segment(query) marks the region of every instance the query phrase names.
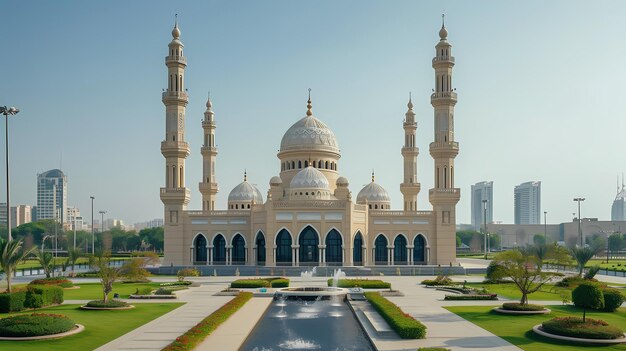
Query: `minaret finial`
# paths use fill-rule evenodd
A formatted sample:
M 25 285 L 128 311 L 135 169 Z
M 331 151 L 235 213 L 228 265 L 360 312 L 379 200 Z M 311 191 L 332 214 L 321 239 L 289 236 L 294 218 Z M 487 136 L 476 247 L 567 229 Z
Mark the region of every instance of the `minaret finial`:
M 412 110 L 413 106 L 412 101 L 412 95 L 410 91 L 409 93 L 409 100 L 407 106 L 410 109 L 408 110 Z
M 244 169 L 244 181 L 247 181 L 247 171 L 248 170 Z
M 180 32 L 181 34 L 179 27 L 178 29 L 177 14 L 175 14 L 175 23 L 174 27 L 172 31 L 172 35 L 174 39 L 176 39 L 180 37 Z
M 439 35 L 441 40 L 445 40 L 447 37 L 448 33 L 445 27 L 445 14 L 442 14 L 442 26 L 439 32 Z
M 209 90 L 208 95 L 207 101 L 206 103 L 207 111 L 211 111 L 212 106 L 211 97 L 210 91 Z
M 442 28 L 446 27 L 445 26 L 445 14 L 442 14 Z
M 175 27 L 177 27 L 177 14 L 175 14 Z
M 308 91 L 307 111 L 306 115 L 308 116 L 312 116 L 312 110 L 311 93 L 311 88 L 309 88 Z
M 375 180 L 375 174 L 374 169 L 372 169 L 371 178 L 372 182 L 376 181 Z

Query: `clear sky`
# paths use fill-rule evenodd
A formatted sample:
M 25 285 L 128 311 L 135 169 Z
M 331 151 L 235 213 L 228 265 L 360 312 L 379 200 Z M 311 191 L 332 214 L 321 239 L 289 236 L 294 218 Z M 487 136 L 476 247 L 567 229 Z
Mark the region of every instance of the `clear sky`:
M 201 177 L 201 125 L 207 94 L 210 89 L 217 123 L 219 208 L 225 208 L 229 191 L 242 180 L 244 167 L 265 196 L 270 178 L 281 170 L 276 154 L 284 131 L 306 113 L 307 88 L 312 88 L 314 114 L 332 128 L 341 147 L 340 173 L 349 179 L 354 197 L 369 180 L 371 170 L 376 169 L 376 180 L 391 193 L 393 208 L 401 208 L 402 159 L 399 151 L 403 142 L 402 122 L 411 90 L 418 122 L 420 209 L 430 209 L 427 190 L 433 186 L 433 163 L 427 148 L 433 137 L 433 111 L 428 98 L 435 82 L 431 62 L 441 23 L 441 12 L 446 12 L 446 25 L 456 61 L 453 82 L 460 97 L 456 109 L 456 138 L 461 144 L 456 163 L 456 183 L 463 191 L 457 211 L 457 223 L 470 223 L 470 185 L 481 180 L 494 180 L 494 219 L 513 223 L 513 186 L 526 181 L 542 180 L 542 211 L 548 211 L 548 222 L 568 221 L 575 210 L 574 197 L 585 197 L 581 215 L 608 220 L 616 189 L 616 175 L 626 170 L 626 100 L 621 86 L 626 78 L 626 1 L 246 1 L 1 1 L 3 43 L 0 53 L 0 105 L 18 106 L 22 111 L 10 123 L 12 204 L 36 204 L 36 174 L 61 166 L 69 179 L 69 204 L 78 206 L 89 221 L 90 195 L 96 196 L 95 211 L 107 210 L 107 216 L 133 223 L 163 217 L 158 189 L 164 184 L 164 161 L 159 148 L 164 135 L 164 107 L 160 100 L 167 76 L 164 63 L 175 13 L 178 13 L 188 64 L 186 79 L 190 99 L 187 111 L 186 137 L 193 151 L 187 160 L 186 181 L 192 192 L 191 209 L 201 208 L 197 184 Z M 5 199 L 3 174 L 1 197 Z

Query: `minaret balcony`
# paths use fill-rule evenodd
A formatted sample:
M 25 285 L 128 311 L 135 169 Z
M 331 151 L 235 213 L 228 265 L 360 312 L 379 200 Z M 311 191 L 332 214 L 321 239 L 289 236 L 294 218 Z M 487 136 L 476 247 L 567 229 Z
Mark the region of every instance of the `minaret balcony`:
M 432 59 L 432 64 L 434 65 L 435 63 L 444 62 L 449 62 L 453 63 L 455 62 L 455 58 L 452 56 L 437 56 Z
M 169 56 L 166 56 L 165 58 L 165 62 L 166 64 L 172 62 L 187 64 L 187 60 L 186 57 L 177 55 L 173 55 Z
M 206 194 L 217 193 L 219 190 L 218 183 L 214 182 L 200 182 L 199 185 L 199 190 L 201 194 Z
M 202 127 L 205 128 L 215 128 L 216 126 L 216 125 L 215 121 L 203 120 L 202 121 Z
M 188 96 L 187 92 L 177 91 L 166 91 L 162 93 L 162 98 L 163 102 L 175 100 L 181 100 L 188 101 Z
M 180 187 L 176 188 L 160 188 L 160 198 L 164 204 L 170 204 L 174 205 L 179 204 L 183 204 L 188 205 L 190 198 L 190 190 L 185 187 Z
M 217 155 L 217 148 L 213 146 L 202 146 L 201 149 L 201 154 L 204 155 L 208 156 L 209 155 Z
M 444 142 L 440 141 L 438 142 L 434 142 L 430 143 L 429 149 L 430 153 L 433 158 L 446 158 L 455 157 L 459 152 L 459 143 L 454 141 L 450 142 Z
M 450 91 L 446 92 L 436 92 L 431 94 L 431 104 L 444 103 L 448 101 L 452 101 L 455 105 L 457 101 L 457 93 Z
M 188 142 L 165 141 L 161 141 L 161 153 L 166 157 L 171 157 L 186 158 L 190 154 L 190 150 Z
M 415 147 L 402 147 L 401 151 L 401 155 L 404 156 L 417 156 L 419 153 L 419 148 Z
M 429 200 L 433 206 L 436 205 L 453 205 L 457 203 L 460 199 L 460 188 L 433 188 L 429 190 Z

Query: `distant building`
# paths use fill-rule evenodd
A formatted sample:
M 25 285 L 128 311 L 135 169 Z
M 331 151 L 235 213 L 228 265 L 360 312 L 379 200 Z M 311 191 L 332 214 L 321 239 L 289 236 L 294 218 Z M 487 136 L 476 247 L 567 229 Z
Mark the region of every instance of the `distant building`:
M 533 181 L 529 182 L 526 182 L 514 187 L 514 224 L 541 224 L 541 218 L 540 214 L 541 210 L 541 181 Z
M 622 180 L 621 191 L 618 185 L 617 194 L 613 202 L 611 210 L 611 221 L 626 221 L 626 188 L 624 185 L 624 180 Z
M 54 169 L 37 175 L 37 221 L 44 219 L 55 219 L 61 223 L 67 223 L 67 193 L 68 189 L 67 182 L 67 177 L 60 169 Z
M 67 222 L 65 223 L 65 227 L 70 230 L 86 230 L 83 216 L 81 214 L 79 208 L 75 207 L 67 207 Z
M 17 206 L 11 207 L 11 227 L 14 228 L 20 225 L 32 222 L 32 215 L 31 206 L 27 205 L 19 205 Z M 6 203 L 4 208 L 6 209 Z
M 0 224 L 4 224 L 6 227 L 7 219 L 7 205 L 5 201 L 4 203 L 0 203 Z
M 157 218 L 157 219 L 150 220 L 145 222 L 137 223 L 134 224 L 134 230 L 139 231 L 146 228 L 153 228 L 162 227 L 164 224 L 164 219 Z
M 482 201 L 487 199 L 486 219 L 487 223 L 493 222 L 493 181 L 482 181 L 471 186 L 471 215 L 472 225 L 475 230 L 479 230 L 483 224 L 484 220 L 484 209 Z

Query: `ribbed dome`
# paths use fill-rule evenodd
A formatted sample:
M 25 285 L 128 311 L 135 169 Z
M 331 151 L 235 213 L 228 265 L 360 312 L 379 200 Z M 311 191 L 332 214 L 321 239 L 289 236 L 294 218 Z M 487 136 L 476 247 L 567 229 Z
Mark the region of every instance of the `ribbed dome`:
M 297 173 L 291 181 L 290 188 L 295 189 L 304 189 L 308 188 L 315 189 L 329 189 L 329 184 L 328 180 L 324 175 L 324 174 L 317 169 L 311 166 L 303 169 Z
M 269 184 L 271 185 L 269 186 L 277 186 L 282 184 L 282 180 L 281 178 L 277 176 L 273 176 L 270 180 Z
M 391 201 L 388 192 L 380 185 L 373 181 L 367 185 L 358 193 L 357 198 L 357 204 L 374 203 L 381 203 L 389 205 Z
M 229 194 L 228 198 L 228 202 L 248 202 L 252 201 L 257 204 L 263 204 L 263 198 L 261 192 L 255 186 L 251 184 L 246 180 L 245 180 L 236 186 Z
M 284 135 L 281 141 L 280 151 L 293 150 L 324 150 L 339 153 L 339 148 L 334 133 L 322 121 L 311 115 L 303 118 L 298 121 L 289 128 Z

